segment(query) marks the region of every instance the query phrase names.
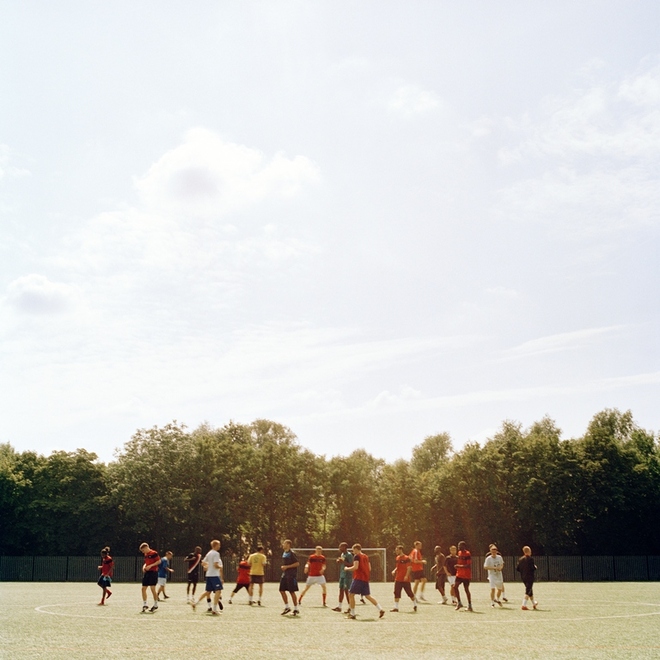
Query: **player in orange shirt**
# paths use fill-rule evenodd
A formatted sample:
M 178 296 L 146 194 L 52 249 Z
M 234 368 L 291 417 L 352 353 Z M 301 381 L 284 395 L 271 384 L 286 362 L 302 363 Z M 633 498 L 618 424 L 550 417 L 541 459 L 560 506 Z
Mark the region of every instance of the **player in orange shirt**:
M 244 556 L 238 565 L 238 572 L 235 589 L 231 593 L 227 604 L 232 604 L 232 597 L 238 593 L 243 588 L 245 588 L 249 597 L 249 592 L 251 583 L 250 578 L 250 565 L 247 560 L 247 556 Z
M 352 572 L 353 578 L 349 591 L 349 596 L 350 612 L 347 618 L 356 619 L 355 608 L 355 593 L 363 596 L 379 609 L 379 618 L 384 617 L 385 611 L 379 604 L 370 594 L 369 582 L 370 576 L 370 564 L 368 556 L 362 552 L 361 545 L 357 543 L 352 546 L 354 561 L 352 566 L 344 568 L 346 572 Z
M 395 560 L 395 568 L 392 572 L 392 576 L 395 578 L 394 589 L 394 596 L 395 606 L 389 611 L 394 612 L 399 612 L 399 603 L 402 589 L 408 595 L 413 602 L 413 610 L 417 612 L 417 601 L 411 587 L 411 560 L 409 556 L 404 553 L 402 545 L 397 545 L 395 551 L 396 555 Z
M 427 562 L 422 556 L 422 552 L 421 551 L 422 545 L 421 541 L 415 541 L 414 546 L 410 553 L 411 565 L 412 572 L 411 575 L 411 579 L 414 583 L 413 592 L 417 596 L 418 587 L 421 585 L 420 593 L 418 600 L 426 602 L 424 595 L 424 591 L 427 580 L 424 570 Z
M 142 569 L 143 573 L 142 584 L 142 593 L 143 603 L 142 612 L 146 612 L 149 609 L 147 603 L 147 591 L 150 587 L 154 602 L 152 608 L 148 611 L 155 612 L 158 608 L 158 599 L 156 589 L 158 574 L 158 567 L 161 563 L 161 559 L 157 551 L 151 549 L 146 542 L 140 545 L 140 550 L 144 556 L 144 563 Z
M 322 589 L 322 599 L 323 607 L 327 606 L 326 600 L 327 596 L 326 579 L 324 574 L 326 569 L 326 557 L 322 554 L 323 548 L 320 546 L 316 546 L 314 554 L 310 555 L 304 569 L 307 576 L 306 585 L 297 602 L 301 604 L 304 596 L 313 584 L 320 584 Z
M 460 541 L 458 545 L 458 560 L 456 564 L 456 576 L 455 589 L 458 600 L 456 611 L 463 608 L 460 598 L 460 591 L 459 587 L 463 584 L 468 604 L 466 610 L 472 612 L 473 610 L 471 601 L 470 584 L 472 575 L 471 566 L 471 554 L 468 549 L 465 541 Z

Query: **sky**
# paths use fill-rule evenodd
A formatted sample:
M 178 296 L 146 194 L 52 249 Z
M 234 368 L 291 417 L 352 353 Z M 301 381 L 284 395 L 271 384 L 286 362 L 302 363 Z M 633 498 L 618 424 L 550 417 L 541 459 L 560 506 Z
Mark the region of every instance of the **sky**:
M 304 447 L 325 456 L 347 455 L 359 447 L 387 460 L 406 458 L 428 435 L 449 432 L 455 449 L 492 437 L 507 419 L 528 426 L 549 415 L 567 438 L 582 436 L 594 414 L 606 408 L 630 409 L 641 427 L 660 431 L 660 277 L 660 5 L 656 0 L 430 1 L 123 1 L 27 1 L 0 3 L 0 442 L 45 454 L 86 448 L 109 462 L 137 430 L 179 421 L 190 428 L 267 418 L 290 427 Z

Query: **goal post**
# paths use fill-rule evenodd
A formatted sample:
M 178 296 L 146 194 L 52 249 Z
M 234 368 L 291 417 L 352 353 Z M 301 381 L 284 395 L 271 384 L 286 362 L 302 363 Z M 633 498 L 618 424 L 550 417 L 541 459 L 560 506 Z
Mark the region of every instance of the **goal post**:
M 366 548 L 362 547 L 362 552 L 368 556 L 371 564 L 371 582 L 387 582 L 387 574 L 386 548 Z M 340 564 L 336 561 L 340 554 L 338 548 L 323 548 L 322 553 L 326 558 L 326 569 L 325 573 L 326 579 L 330 582 L 336 582 L 339 578 L 339 574 Z M 315 548 L 292 548 L 298 558 L 300 565 L 298 571 L 298 580 L 305 580 L 304 567 L 309 556 L 315 553 Z

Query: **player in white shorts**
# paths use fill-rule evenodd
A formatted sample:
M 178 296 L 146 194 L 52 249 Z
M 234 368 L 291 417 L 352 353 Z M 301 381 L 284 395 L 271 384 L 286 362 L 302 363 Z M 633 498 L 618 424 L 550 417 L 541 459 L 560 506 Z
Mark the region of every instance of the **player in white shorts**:
M 484 567 L 488 572 L 488 577 L 490 589 L 491 601 L 491 607 L 495 607 L 496 604 L 503 608 L 502 603 L 500 599 L 503 588 L 503 576 L 502 572 L 504 567 L 504 562 L 502 557 L 498 553 L 497 547 L 493 544 L 490 545 L 490 554 L 485 558 Z
M 323 548 L 320 546 L 316 546 L 314 554 L 310 555 L 305 566 L 305 572 L 307 575 L 306 585 L 299 598 L 297 603 L 301 604 L 304 596 L 312 585 L 319 584 L 322 589 L 322 599 L 323 607 L 327 607 L 327 596 L 325 572 L 326 566 L 326 559 L 322 552 Z

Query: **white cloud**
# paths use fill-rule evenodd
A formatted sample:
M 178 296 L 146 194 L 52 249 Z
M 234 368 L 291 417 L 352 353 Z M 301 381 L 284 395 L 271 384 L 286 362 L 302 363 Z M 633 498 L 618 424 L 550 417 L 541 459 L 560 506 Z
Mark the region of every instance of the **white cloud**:
M 407 118 L 423 115 L 441 108 L 441 102 L 438 96 L 430 91 L 422 89 L 416 85 L 407 84 L 399 87 L 389 99 L 387 105 L 389 111 Z
M 12 156 L 12 152 L 9 146 L 5 144 L 0 144 L 0 181 L 7 177 L 21 177 L 30 176 L 31 172 L 27 169 L 15 166 L 16 165 L 11 164 Z
M 504 216 L 525 221 L 551 223 L 566 235 L 590 235 L 658 223 L 660 219 L 660 180 L 658 176 L 658 161 L 660 157 L 660 112 L 656 104 L 660 95 L 660 66 L 647 60 L 636 74 L 617 82 L 604 81 L 566 97 L 546 99 L 538 120 L 525 115 L 517 122 L 509 120 L 509 129 L 522 138 L 516 145 L 500 149 L 498 156 L 502 166 L 527 165 L 528 170 L 541 170 L 539 174 L 518 180 L 500 191 L 498 210 Z
M 406 385 L 402 387 L 398 394 L 385 390 L 379 393 L 375 398 L 368 402 L 367 406 L 377 408 L 397 406 L 412 400 L 420 399 L 422 395 L 420 391 Z
M 21 312 L 32 314 L 45 314 L 62 313 L 73 307 L 81 293 L 74 287 L 60 282 L 53 282 L 43 275 L 31 274 L 16 279 L 7 286 L 5 302 Z
M 319 168 L 309 159 L 300 155 L 290 158 L 280 152 L 268 160 L 263 153 L 255 149 L 223 140 L 218 134 L 203 128 L 196 128 L 187 132 L 183 143 L 166 153 L 152 165 L 144 176 L 136 178 L 135 184 L 148 209 L 171 214 L 184 213 L 188 216 L 219 217 L 269 199 L 294 197 L 308 184 L 317 182 L 320 177 Z
M 502 354 L 505 359 L 511 359 L 543 354 L 560 352 L 579 349 L 595 338 L 604 335 L 618 332 L 624 326 L 609 326 L 607 327 L 584 329 L 576 331 L 546 336 L 531 340 L 510 349 L 503 351 Z

